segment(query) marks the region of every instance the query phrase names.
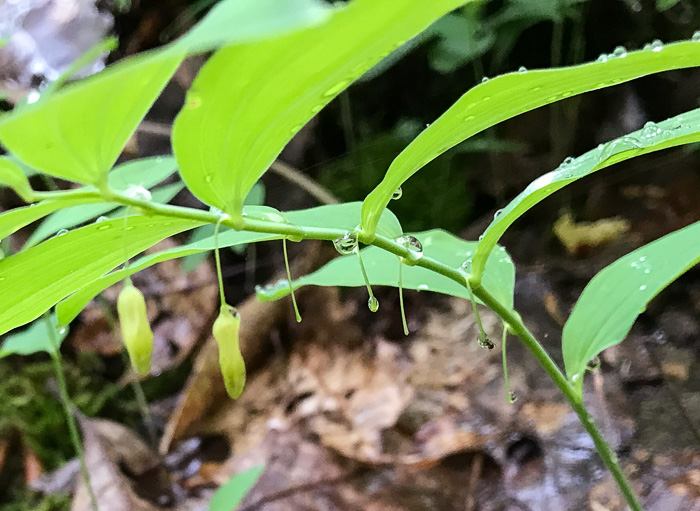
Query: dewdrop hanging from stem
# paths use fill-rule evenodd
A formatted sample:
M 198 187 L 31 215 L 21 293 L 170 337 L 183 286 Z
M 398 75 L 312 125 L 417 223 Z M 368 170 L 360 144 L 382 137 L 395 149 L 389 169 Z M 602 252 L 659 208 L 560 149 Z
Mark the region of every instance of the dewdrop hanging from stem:
M 292 302 L 295 314 L 296 321 L 301 323 L 302 319 L 299 312 L 297 303 L 295 297 L 288 258 L 286 239 L 287 238 L 283 238 L 283 251 L 286 271 L 289 288 Z
M 508 330 L 510 328 L 508 324 L 504 322 L 503 324 L 502 347 L 502 360 L 504 375 L 504 382 L 507 398 L 510 403 L 514 403 L 517 401 L 517 397 L 513 391 L 511 390 L 509 376 L 507 366 L 507 355 L 506 351 Z
M 220 260 L 218 234 L 221 223 L 228 217 L 224 214 L 215 225 L 215 257 L 221 302 L 220 313 L 213 325 L 213 335 L 218 345 L 219 351 L 219 362 L 226 390 L 230 398 L 237 399 L 242 393 L 245 385 L 246 377 L 245 363 L 240 350 L 239 341 L 240 317 L 236 309 L 226 303 L 223 286 L 223 280 Z
M 480 347 L 491 349 L 495 347 L 494 343 L 489 339 L 483 327 L 478 309 L 469 280 L 469 276 L 465 276 L 466 286 L 468 290 L 476 323 L 478 327 L 479 331 L 479 337 L 478 342 Z
M 368 292 L 369 296 L 368 303 L 368 307 L 371 312 L 377 312 L 379 307 L 379 303 L 373 293 L 362 258 L 360 252 L 359 245 L 355 247 L 355 252 L 358 258 L 359 263 L 361 270 Z
M 398 284 L 399 300 L 401 317 L 404 334 L 407 336 L 409 335 L 409 331 L 406 318 L 404 304 L 403 294 L 403 290 L 402 273 L 403 263 L 401 258 L 399 258 L 399 271 Z

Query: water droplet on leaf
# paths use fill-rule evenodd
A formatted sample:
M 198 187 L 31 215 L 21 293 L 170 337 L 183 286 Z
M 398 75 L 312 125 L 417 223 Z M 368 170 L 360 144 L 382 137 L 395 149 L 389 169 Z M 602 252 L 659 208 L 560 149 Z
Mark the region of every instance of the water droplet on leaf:
M 481 79 L 481 83 L 485 83 L 489 81 L 489 78 L 488 77 L 484 77 Z
M 625 136 L 605 144 L 600 156 L 599 162 L 604 161 L 616 154 L 629 150 L 641 148 L 642 146 L 636 138 L 629 136 Z
M 402 196 L 402 188 L 400 187 L 393 192 L 391 199 L 393 200 L 397 200 L 401 198 Z
M 645 124 L 642 130 L 642 137 L 648 139 L 653 138 L 661 134 L 661 130 L 655 123 L 650 121 Z
M 520 74 L 524 74 L 527 73 L 527 68 L 525 66 L 521 66 L 518 70 L 519 75 Z
M 622 46 L 617 46 L 614 50 L 612 55 L 617 58 L 622 58 L 626 57 L 627 53 L 627 50 Z
M 603 53 L 598 57 L 597 62 L 604 63 L 608 61 L 609 59 L 608 55 Z
M 661 40 L 656 39 L 651 43 L 650 47 L 651 51 L 656 52 L 661 52 L 664 46 Z
M 58 231 L 57 232 L 55 236 L 57 237 L 60 237 L 65 235 L 69 233 L 69 230 L 67 229 L 61 229 Z
M 349 80 L 345 80 L 336 84 L 330 88 L 324 93 L 324 97 L 331 97 L 336 95 L 339 93 L 349 85 L 350 81 Z
M 692 41 L 696 42 L 700 42 L 700 30 L 694 32 L 691 38 Z
M 109 217 L 104 216 L 99 216 L 95 221 L 95 223 L 99 223 L 110 220 L 107 218 Z

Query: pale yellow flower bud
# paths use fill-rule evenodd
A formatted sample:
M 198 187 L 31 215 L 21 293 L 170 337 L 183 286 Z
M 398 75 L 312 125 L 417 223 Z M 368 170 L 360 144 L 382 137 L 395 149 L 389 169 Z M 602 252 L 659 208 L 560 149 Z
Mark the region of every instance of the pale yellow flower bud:
M 246 379 L 246 370 L 244 360 L 241 354 L 239 344 L 239 336 L 240 318 L 235 308 L 223 304 L 220 313 L 213 326 L 213 335 L 219 347 L 219 361 L 227 393 L 231 398 L 236 399 L 242 394 Z
M 118 297 L 117 307 L 123 339 L 133 366 L 136 371 L 141 374 L 147 374 L 150 370 L 153 345 L 153 334 L 148 321 L 145 300 L 142 293 L 129 282 L 127 282 Z

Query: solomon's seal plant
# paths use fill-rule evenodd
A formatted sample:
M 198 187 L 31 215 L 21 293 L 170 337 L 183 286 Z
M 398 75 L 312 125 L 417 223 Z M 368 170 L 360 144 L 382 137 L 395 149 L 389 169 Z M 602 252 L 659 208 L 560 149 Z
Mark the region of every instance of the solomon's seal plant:
M 48 215 L 41 233 L 25 248 L 0 260 L 0 335 L 30 323 L 55 307 L 57 329 L 66 328 L 90 300 L 106 288 L 158 262 L 227 247 L 271 240 L 323 240 L 334 242 L 340 253 L 358 257 L 339 257 L 312 274 L 260 288 L 257 295 L 265 301 L 282 297 L 305 285 L 367 286 L 371 311 L 380 308 L 369 284 L 449 294 L 482 303 L 492 309 L 529 350 L 570 403 L 632 510 L 643 509 L 614 454 L 583 403 L 583 381 L 588 363 L 605 348 L 621 342 L 648 301 L 700 259 L 700 221 L 634 251 L 603 270 L 586 287 L 563 329 L 564 372 L 559 368 L 513 308 L 515 264 L 499 241 L 511 224 L 539 202 L 568 185 L 619 162 L 671 147 L 700 141 L 700 108 L 606 142 L 580 156 L 567 158 L 560 166 L 535 180 L 499 212 L 478 241 L 465 241 L 440 229 L 407 234 L 387 205 L 401 195 L 401 185 L 434 158 L 479 132 L 522 113 L 573 96 L 663 71 L 700 66 L 700 31 L 687 40 L 668 44 L 657 42 L 637 51 L 616 51 L 588 64 L 543 70 L 522 70 L 489 79 L 469 90 L 413 140 L 391 163 L 383 179 L 362 203 L 333 204 L 306 210 L 281 212 L 265 206 L 245 206 L 244 199 L 294 135 L 329 102 L 383 58 L 467 0 L 353 0 L 335 8 L 314 0 L 223 0 L 186 36 L 164 47 L 122 61 L 89 78 L 42 95 L 37 101 L 0 116 L 0 141 L 12 156 L 0 158 L 0 182 L 15 189 L 30 205 L 0 214 L 0 239 Z M 126 142 L 186 55 L 214 51 L 195 79 L 173 128 L 173 158 L 146 159 L 112 168 Z M 226 388 L 234 399 L 242 393 L 246 370 L 239 349 L 239 319 L 225 301 L 222 286 L 220 314 L 214 325 Z M 127 347 L 139 372 L 147 370 L 151 339 L 142 295 L 127 283 L 118 304 Z M 166 238 L 208 224 L 217 224 L 215 236 L 138 257 L 127 266 L 119 266 Z M 176 170 L 187 188 L 208 207 L 199 209 L 168 205 L 174 190 L 158 185 Z M 71 190 L 34 191 L 18 172 L 30 169 L 77 183 Z M 30 351 L 9 338 L 2 353 Z M 480 327 L 480 344 L 491 349 L 493 343 Z M 59 230 L 85 224 L 68 232 Z

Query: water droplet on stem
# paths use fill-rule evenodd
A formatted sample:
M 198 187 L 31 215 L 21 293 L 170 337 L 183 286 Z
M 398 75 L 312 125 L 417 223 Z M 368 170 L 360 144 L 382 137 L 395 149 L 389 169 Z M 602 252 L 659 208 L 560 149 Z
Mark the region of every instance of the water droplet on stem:
M 129 185 L 124 192 L 127 196 L 133 199 L 146 201 L 151 199 L 151 192 L 143 186 L 139 185 Z
M 353 253 L 357 250 L 358 246 L 358 241 L 356 235 L 350 232 L 346 232 L 343 236 L 338 238 L 333 241 L 334 246 L 338 252 L 342 255 L 349 255 Z
M 400 244 L 410 252 L 412 256 L 411 258 L 401 258 L 402 263 L 406 264 L 410 266 L 415 266 L 415 260 L 422 258 L 423 252 L 423 248 L 422 244 L 418 239 L 413 236 L 407 235 L 402 235 L 396 239 L 396 243 Z
M 377 312 L 379 308 L 379 303 L 376 297 L 374 296 L 370 296 L 368 300 L 368 307 L 371 312 Z

